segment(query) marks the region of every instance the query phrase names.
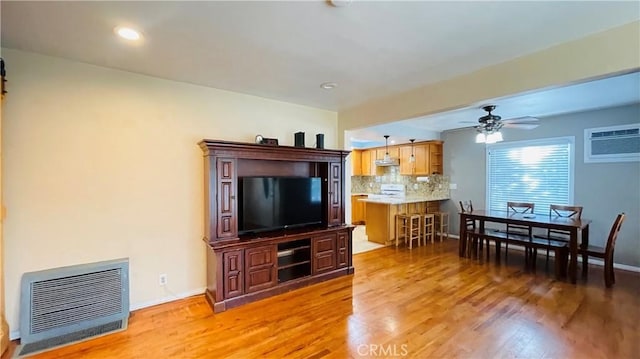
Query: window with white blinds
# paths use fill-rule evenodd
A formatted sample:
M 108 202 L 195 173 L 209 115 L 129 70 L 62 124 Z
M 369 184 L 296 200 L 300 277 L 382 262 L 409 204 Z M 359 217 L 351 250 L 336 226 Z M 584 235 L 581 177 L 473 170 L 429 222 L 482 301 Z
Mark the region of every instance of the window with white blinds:
M 574 137 L 561 137 L 532 141 L 523 141 L 493 144 L 486 147 L 487 161 L 487 205 L 490 210 L 507 210 L 507 201 L 518 202 L 534 202 L 536 214 L 549 214 L 549 204 L 573 205 L 573 177 Z

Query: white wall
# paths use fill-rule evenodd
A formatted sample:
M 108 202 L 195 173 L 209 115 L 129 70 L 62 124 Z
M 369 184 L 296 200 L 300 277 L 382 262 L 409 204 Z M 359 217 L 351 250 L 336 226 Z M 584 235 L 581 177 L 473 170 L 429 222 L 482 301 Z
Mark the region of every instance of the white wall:
M 176 297 L 203 292 L 205 285 L 205 244 L 200 240 L 203 236 L 203 157 L 197 142 L 203 138 L 252 142 L 256 134 L 278 138 L 283 145 L 292 145 L 295 131 L 305 131 L 307 144 L 314 144 L 316 133 L 325 133 L 325 148 L 337 148 L 337 114 L 333 112 L 119 71 L 3 48 L 3 55 L 7 63 L 9 93 L 4 103 L 2 142 L 4 204 L 8 212 L 4 224 L 6 304 L 7 319 L 14 335 L 18 327 L 20 278 L 23 273 L 57 267 L 124 257 L 130 257 L 131 301 L 133 309 L 165 301 Z M 157 284 L 160 272 L 168 274 L 168 285 L 164 289 Z
M 636 123 L 640 122 L 640 105 L 637 104 L 606 109 L 550 117 L 541 120 L 539 127 L 533 130 L 503 129 L 505 142 L 555 137 L 575 136 L 574 189 L 574 204 L 583 206 L 583 218 L 594 220 L 590 226 L 590 244 L 604 246 L 613 221 L 619 212 L 625 212 L 627 217 L 616 243 L 615 262 L 640 268 L 640 224 L 637 219 L 640 218 L 640 162 L 584 163 L 584 128 L 591 128 Z M 451 190 L 451 200 L 445 204 L 450 213 L 458 213 L 460 200 L 472 200 L 475 208 L 481 209 L 485 207 L 486 191 L 486 157 L 484 144 L 475 144 L 475 129 L 443 132 L 445 172 L 457 186 L 457 190 Z M 450 224 L 453 232 L 458 232 L 459 220 L 458 216 L 452 216 Z

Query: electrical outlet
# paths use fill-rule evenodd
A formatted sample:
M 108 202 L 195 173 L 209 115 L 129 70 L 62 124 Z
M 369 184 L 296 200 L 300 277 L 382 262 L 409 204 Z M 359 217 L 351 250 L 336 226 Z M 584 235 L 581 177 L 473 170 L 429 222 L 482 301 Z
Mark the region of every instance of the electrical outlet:
M 167 283 L 167 274 L 160 274 L 159 277 L 159 285 L 161 286 L 165 286 Z

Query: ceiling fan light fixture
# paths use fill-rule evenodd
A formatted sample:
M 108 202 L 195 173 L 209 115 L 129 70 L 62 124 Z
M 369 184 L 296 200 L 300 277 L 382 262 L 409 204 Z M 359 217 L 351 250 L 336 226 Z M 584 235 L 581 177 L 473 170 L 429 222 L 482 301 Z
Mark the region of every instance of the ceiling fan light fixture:
M 501 132 L 498 131 L 498 132 L 491 133 L 487 135 L 486 136 L 486 142 L 487 144 L 491 144 L 503 141 L 503 138 Z
M 486 135 L 483 133 L 479 133 L 476 135 L 475 142 L 478 143 L 485 143 L 487 138 L 486 139 Z

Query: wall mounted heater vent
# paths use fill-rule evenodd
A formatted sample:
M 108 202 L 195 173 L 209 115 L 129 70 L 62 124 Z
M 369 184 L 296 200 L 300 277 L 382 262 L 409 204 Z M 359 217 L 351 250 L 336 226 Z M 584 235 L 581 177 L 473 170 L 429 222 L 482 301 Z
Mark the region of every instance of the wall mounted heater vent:
M 615 162 L 640 161 L 640 124 L 625 125 L 585 129 L 585 144 L 584 159 L 585 163 L 598 162 Z
M 126 329 L 129 313 L 129 265 L 128 258 L 59 268 L 23 274 L 21 284 L 20 323 L 21 345 L 15 352 L 21 356 L 38 352 L 120 330 Z

